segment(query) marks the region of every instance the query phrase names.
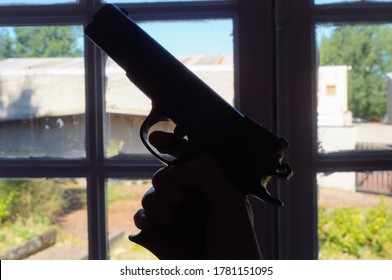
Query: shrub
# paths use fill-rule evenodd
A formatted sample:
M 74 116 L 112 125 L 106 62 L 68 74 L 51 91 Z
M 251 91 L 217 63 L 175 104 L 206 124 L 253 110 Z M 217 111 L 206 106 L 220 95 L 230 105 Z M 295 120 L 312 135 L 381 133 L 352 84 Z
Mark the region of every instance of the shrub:
M 383 198 L 378 205 L 365 209 L 354 207 L 339 207 L 332 209 L 328 209 L 322 206 L 319 209 L 319 227 L 318 229 L 322 252 L 333 252 L 347 254 L 359 258 L 364 250 L 368 250 L 376 256 L 382 258 L 392 258 L 392 208 L 390 208 Z
M 379 204 L 371 208 L 366 212 L 365 219 L 365 231 L 367 238 L 367 242 L 371 249 L 373 253 L 381 257 L 387 257 L 392 258 L 392 210 L 385 201 L 383 198 Z
M 40 179 L 28 180 L 0 180 L 0 208 L 0 221 L 2 224 L 8 222 L 13 223 L 18 220 L 25 221 L 33 219 L 41 222 L 45 221 L 50 223 L 54 220 L 55 216 L 62 212 L 67 203 L 63 198 L 63 190 L 60 188 L 52 181 Z

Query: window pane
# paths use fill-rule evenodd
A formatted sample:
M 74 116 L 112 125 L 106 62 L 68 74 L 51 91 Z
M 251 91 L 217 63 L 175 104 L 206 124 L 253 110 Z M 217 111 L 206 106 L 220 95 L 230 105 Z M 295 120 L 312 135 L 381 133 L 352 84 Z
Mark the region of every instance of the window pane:
M 391 2 L 391 0 L 358 0 L 314 0 L 314 3 L 317 4 L 325 4 L 340 3 L 344 3 L 361 2 Z
M 50 5 L 57 4 L 72 3 L 76 3 L 80 1 L 76 0 L 4 0 L 0 3 L 0 7 L 2 5 Z
M 110 251 L 110 259 L 128 259 L 140 260 L 149 259 L 157 259 L 154 255 L 144 248 L 128 240 L 128 234 L 135 234 L 140 231 L 135 226 L 133 220 L 133 216 L 141 207 L 141 199 L 145 192 L 151 187 L 151 183 L 149 181 L 137 180 L 126 180 L 108 179 L 107 184 L 108 214 L 108 228 Z
M 86 197 L 86 180 L 78 178 L 58 178 L 54 179 L 0 179 L 0 251 L 1 259 L 79 259 L 86 258 L 88 253 L 87 246 L 87 220 Z
M 352 150 L 390 150 L 392 146 L 392 30 L 391 24 L 375 25 L 343 25 L 339 26 L 321 25 L 316 25 L 317 51 L 319 55 L 317 104 L 318 118 L 318 150 L 323 153 Z
M 232 32 L 233 28 L 231 20 L 208 20 L 204 21 L 193 21 L 144 23 L 140 26 L 174 55 L 190 69 L 230 103 L 233 104 L 234 96 L 233 73 L 233 45 Z M 105 129 L 106 157 L 128 154 L 150 154 L 140 140 L 139 131 L 141 125 L 151 110 L 151 100 L 147 97 L 130 82 L 121 68 L 108 58 L 106 66 L 106 124 Z M 159 128 L 165 130 L 165 123 Z
M 320 252 L 319 259 L 392 259 L 392 171 L 383 171 L 321 173 L 317 174 L 317 182 L 319 194 L 319 221 L 318 225 Z
M 0 118 L 0 157 L 48 157 L 79 158 L 85 156 L 85 134 L 84 129 L 85 97 L 84 65 L 82 39 L 82 26 L 53 26 L 31 27 L 19 26 L 21 27 L 6 27 L 0 28 L 1 43 L 0 48 Z
M 154 2 L 158 3 L 159 2 L 192 2 L 203 1 L 207 1 L 205 0 L 103 0 L 103 2 L 108 3 L 137 3 L 146 2 L 144 3 Z M 209 1 L 233 1 L 231 0 L 206 0 Z

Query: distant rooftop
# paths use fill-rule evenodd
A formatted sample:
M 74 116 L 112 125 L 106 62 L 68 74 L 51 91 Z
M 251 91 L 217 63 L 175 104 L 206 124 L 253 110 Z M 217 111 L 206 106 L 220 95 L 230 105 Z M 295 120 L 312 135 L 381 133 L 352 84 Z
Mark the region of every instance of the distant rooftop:
M 85 99 L 84 60 L 80 57 L 75 58 L 17 58 L 0 60 L 0 120 L 19 120 L 29 118 L 82 114 L 85 110 Z M 106 108 L 107 112 L 124 114 L 147 115 L 151 108 L 149 99 L 143 94 L 126 78 L 125 73 L 119 66 L 109 59 L 106 68 L 107 81 L 106 88 Z M 233 85 L 233 55 L 217 55 L 211 56 L 203 55 L 179 56 L 177 58 L 229 102 L 233 103 L 234 92 Z

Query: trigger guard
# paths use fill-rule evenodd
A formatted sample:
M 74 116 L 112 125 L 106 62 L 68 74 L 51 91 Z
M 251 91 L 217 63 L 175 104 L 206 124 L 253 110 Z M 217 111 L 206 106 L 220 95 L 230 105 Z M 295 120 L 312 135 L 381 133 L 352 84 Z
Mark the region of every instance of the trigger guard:
M 140 137 L 142 142 L 149 151 L 151 153 L 159 160 L 164 163 L 168 165 L 172 165 L 174 163 L 171 161 L 166 159 L 152 149 L 152 148 L 148 141 L 148 133 L 152 126 L 158 123 L 159 122 L 165 121 L 169 121 L 171 119 L 163 116 L 153 109 L 147 117 L 141 126 L 140 131 Z

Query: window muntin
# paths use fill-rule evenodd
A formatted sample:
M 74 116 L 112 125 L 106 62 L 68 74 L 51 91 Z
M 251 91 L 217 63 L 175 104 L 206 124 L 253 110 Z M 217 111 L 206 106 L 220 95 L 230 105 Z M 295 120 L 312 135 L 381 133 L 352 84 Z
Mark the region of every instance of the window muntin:
M 325 153 L 344 151 L 390 150 L 392 146 L 392 98 L 392 50 L 387 42 L 392 34 L 392 28 L 390 24 L 351 24 L 337 25 L 320 24 L 316 26 L 316 34 L 319 59 L 317 82 L 318 144 L 318 152 Z M 336 94 L 331 94 L 333 86 Z

